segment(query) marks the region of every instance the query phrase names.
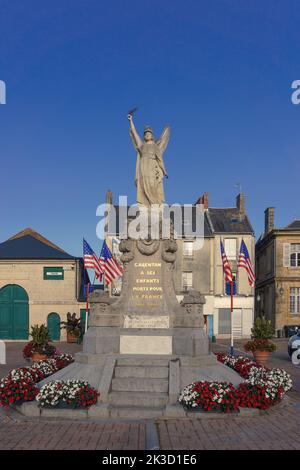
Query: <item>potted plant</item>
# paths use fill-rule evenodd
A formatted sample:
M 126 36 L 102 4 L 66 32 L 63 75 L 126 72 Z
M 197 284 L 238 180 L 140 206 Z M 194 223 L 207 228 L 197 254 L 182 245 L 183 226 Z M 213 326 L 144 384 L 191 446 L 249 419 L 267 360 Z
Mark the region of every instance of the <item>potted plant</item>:
M 244 349 L 252 352 L 256 362 L 261 365 L 266 365 L 268 358 L 270 353 L 276 351 L 276 345 L 270 341 L 274 334 L 274 330 L 272 326 L 271 321 L 267 319 L 263 316 L 256 318 L 253 328 L 251 330 L 251 340 L 245 344 Z
M 67 342 L 70 343 L 74 343 L 78 342 L 79 339 L 82 334 L 81 318 L 76 318 L 76 313 L 70 314 L 72 313 L 68 312 L 67 317 L 67 321 L 64 321 L 60 322 L 62 326 L 60 327 L 66 329 L 67 333 Z
M 31 331 L 30 335 L 33 339 L 28 343 L 26 344 L 23 350 L 23 356 L 27 359 L 31 358 L 33 362 L 46 359 L 46 358 L 54 356 L 55 351 L 55 347 L 49 344 L 49 342 L 51 339 L 48 328 L 43 324 L 41 325 L 34 325 L 31 327 Z

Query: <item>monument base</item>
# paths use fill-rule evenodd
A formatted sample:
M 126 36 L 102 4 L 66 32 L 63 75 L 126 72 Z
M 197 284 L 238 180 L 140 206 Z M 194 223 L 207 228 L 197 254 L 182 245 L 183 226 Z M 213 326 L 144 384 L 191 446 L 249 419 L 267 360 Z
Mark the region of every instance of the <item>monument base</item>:
M 41 382 L 39 386 L 51 380 L 60 380 L 77 379 L 86 380 L 99 391 L 100 395 L 98 404 L 90 408 L 86 416 L 92 419 L 110 418 L 141 419 L 164 417 L 185 417 L 186 413 L 181 406 L 178 406 L 178 398 L 182 388 L 195 381 L 227 381 L 236 386 L 242 381 L 241 377 L 231 369 L 218 362 L 214 354 L 194 357 L 173 355 L 156 355 L 118 354 L 114 355 L 100 354 L 92 354 L 84 352 L 76 354 L 76 362 Z

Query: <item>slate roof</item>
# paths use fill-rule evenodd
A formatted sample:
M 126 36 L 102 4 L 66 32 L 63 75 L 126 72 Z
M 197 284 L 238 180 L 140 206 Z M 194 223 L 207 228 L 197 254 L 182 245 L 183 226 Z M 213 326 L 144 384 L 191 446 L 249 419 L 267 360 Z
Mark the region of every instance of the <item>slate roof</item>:
M 70 255 L 36 232 L 31 229 L 26 229 L 2 243 L 0 243 L 0 259 L 56 259 L 67 260 L 76 259 L 76 257 Z
M 294 221 L 284 228 L 284 230 L 300 230 L 300 220 L 294 220 Z
M 254 232 L 247 215 L 241 216 L 237 208 L 209 208 L 208 211 L 211 222 L 212 222 L 213 230 L 216 233 L 242 233 L 253 234 Z

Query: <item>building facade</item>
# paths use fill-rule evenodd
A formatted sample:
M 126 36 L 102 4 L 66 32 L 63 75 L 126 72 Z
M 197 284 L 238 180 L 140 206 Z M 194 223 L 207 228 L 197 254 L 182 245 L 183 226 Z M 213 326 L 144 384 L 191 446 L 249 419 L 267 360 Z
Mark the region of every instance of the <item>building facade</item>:
M 256 306 L 255 310 L 257 315 L 264 315 L 272 321 L 277 336 L 285 336 L 291 326 L 300 326 L 300 220 L 296 220 L 284 228 L 275 228 L 274 223 L 274 208 L 267 208 L 265 212 L 265 230 L 263 235 L 258 241 L 256 245 Z
M 195 204 L 201 204 L 204 209 L 204 242 L 201 250 L 195 250 L 195 240 L 186 238 L 177 240 L 178 248 L 174 276 L 175 288 L 179 303 L 183 298 L 185 292 L 190 289 L 195 289 L 205 296 L 204 313 L 208 334 L 226 338 L 230 336 L 231 328 L 230 301 L 230 286 L 225 284 L 220 250 L 220 241 L 222 240 L 235 277 L 235 285 L 233 325 L 234 337 L 239 338 L 250 336 L 253 323 L 254 311 L 254 289 L 249 287 L 246 270 L 237 270 L 238 255 L 242 238 L 246 244 L 252 261 L 254 264 L 254 233 L 245 209 L 245 198 L 243 194 L 238 195 L 235 208 L 209 208 L 208 193 L 205 193 Z M 106 240 L 116 257 L 119 257 L 118 248 L 118 234 L 111 234 Z M 121 278 L 116 285 L 112 287 L 112 294 L 121 292 Z
M 59 321 L 65 321 L 68 312 L 75 312 L 77 316 L 85 317 L 85 304 L 83 296 L 83 264 L 81 258 L 73 257 L 41 235 L 31 229 L 26 229 L 0 244 L 0 339 L 17 340 L 28 340 L 31 326 L 35 324 L 44 324 L 48 325 L 53 340 L 65 339 L 66 335 L 65 330 L 60 330 Z

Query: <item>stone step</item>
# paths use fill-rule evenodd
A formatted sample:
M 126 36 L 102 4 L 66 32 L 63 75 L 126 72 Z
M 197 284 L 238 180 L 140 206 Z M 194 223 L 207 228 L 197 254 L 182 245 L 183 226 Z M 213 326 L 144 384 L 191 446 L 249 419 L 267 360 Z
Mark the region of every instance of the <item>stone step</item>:
M 170 358 L 169 357 L 163 358 L 157 358 L 152 356 L 150 357 L 144 356 L 146 357 L 133 357 L 118 358 L 116 366 L 141 367 L 168 367 Z
M 126 378 L 168 378 L 169 372 L 168 367 L 145 367 L 137 366 L 139 367 L 127 366 L 117 366 L 115 369 L 115 377 Z
M 158 393 L 136 392 L 111 392 L 109 395 L 109 400 L 111 404 L 115 407 L 134 407 L 145 408 L 143 407 L 152 408 L 158 408 L 163 407 L 167 404 L 168 400 L 168 394 Z
M 163 379 L 139 378 L 127 378 L 113 378 L 112 383 L 112 391 L 127 391 L 150 392 L 148 393 L 155 392 L 168 392 L 168 380 Z
M 135 419 L 153 419 L 158 418 L 163 416 L 163 408 L 157 408 L 135 407 L 124 407 L 118 406 L 120 407 L 114 407 L 110 409 L 110 418 Z

